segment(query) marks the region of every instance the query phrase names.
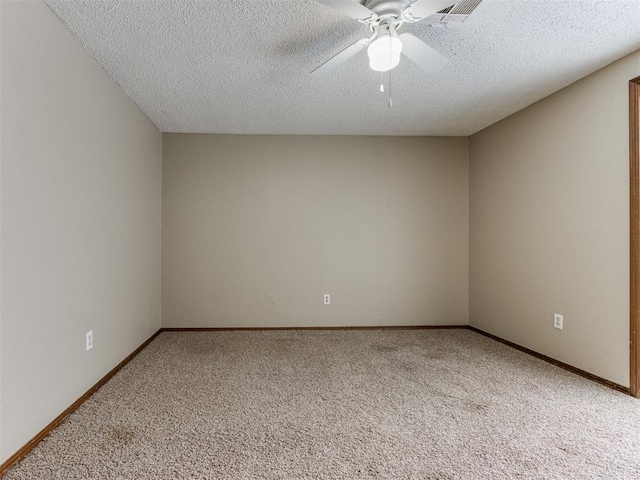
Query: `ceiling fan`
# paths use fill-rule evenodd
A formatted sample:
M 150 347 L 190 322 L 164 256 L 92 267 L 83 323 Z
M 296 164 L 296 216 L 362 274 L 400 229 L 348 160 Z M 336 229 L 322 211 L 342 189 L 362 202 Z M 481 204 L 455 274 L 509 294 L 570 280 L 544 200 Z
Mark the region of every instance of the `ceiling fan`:
M 410 33 L 397 34 L 397 30 L 406 23 L 416 23 L 452 6 L 461 0 L 367 0 L 363 4 L 356 0 L 315 0 L 369 26 L 371 33 L 370 37 L 358 40 L 312 71 L 312 75 L 325 75 L 365 48 L 368 54 L 370 67 L 375 71 L 384 72 L 395 68 L 399 63 L 402 53 L 428 74 L 439 71 L 448 63 L 448 59 Z M 475 0 L 476 5 L 481 1 Z

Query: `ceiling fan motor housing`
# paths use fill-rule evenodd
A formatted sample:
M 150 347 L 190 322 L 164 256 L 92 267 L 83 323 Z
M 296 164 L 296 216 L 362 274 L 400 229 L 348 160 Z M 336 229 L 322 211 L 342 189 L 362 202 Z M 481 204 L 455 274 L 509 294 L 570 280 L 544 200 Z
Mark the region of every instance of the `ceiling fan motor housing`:
M 403 10 L 410 4 L 412 0 L 367 0 L 363 5 L 375 13 L 381 18 L 390 17 L 400 18 Z

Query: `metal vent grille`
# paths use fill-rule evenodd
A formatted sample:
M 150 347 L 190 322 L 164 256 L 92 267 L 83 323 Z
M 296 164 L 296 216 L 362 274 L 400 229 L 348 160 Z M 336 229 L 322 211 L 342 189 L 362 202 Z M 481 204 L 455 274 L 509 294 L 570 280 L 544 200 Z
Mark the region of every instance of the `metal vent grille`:
M 452 7 L 445 13 L 460 15 L 467 15 L 471 14 L 476 7 L 480 4 L 482 0 L 463 0 Z
M 425 22 L 433 26 L 438 25 L 456 26 L 462 24 L 483 0 L 462 0 L 454 5 L 443 10 L 429 17 Z

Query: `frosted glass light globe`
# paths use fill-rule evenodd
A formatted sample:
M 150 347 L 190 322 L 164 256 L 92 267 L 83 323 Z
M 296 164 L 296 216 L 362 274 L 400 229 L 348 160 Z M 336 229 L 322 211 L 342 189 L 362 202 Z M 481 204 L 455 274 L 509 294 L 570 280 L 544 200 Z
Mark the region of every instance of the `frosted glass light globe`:
M 402 51 L 402 42 L 398 37 L 390 34 L 385 34 L 375 39 L 369 46 L 367 51 L 370 62 L 370 68 L 376 71 L 384 72 L 393 69 L 399 64 L 401 51 Z

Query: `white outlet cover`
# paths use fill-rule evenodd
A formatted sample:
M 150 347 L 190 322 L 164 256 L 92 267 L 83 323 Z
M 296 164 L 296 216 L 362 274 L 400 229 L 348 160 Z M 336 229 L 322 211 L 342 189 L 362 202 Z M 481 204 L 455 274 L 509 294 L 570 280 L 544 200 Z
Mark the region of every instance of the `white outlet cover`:
M 88 351 L 93 348 L 93 333 L 94 332 L 90 331 L 86 333 L 86 351 Z
M 554 314 L 554 328 L 562 330 L 563 328 L 563 315 L 559 314 Z
M 323 302 L 325 305 L 329 305 L 331 302 L 330 294 L 324 294 Z

